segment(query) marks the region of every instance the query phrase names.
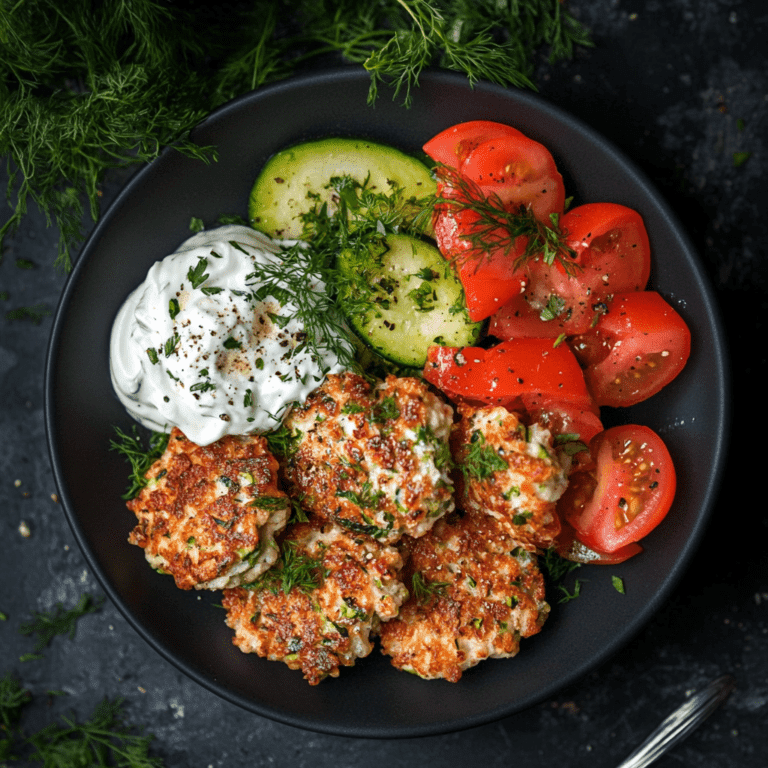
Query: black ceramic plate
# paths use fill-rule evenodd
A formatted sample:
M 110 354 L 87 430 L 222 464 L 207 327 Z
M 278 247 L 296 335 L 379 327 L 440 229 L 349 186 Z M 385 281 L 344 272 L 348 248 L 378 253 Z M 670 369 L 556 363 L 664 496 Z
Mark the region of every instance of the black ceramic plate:
M 444 73 L 424 74 L 410 109 L 382 95 L 373 109 L 365 104 L 369 78 L 363 71 L 341 70 L 282 82 L 232 102 L 211 115 L 193 134 L 198 143 L 217 145 L 219 161 L 208 165 L 168 151 L 135 176 L 105 215 L 87 243 L 68 282 L 55 319 L 47 364 L 46 415 L 50 451 L 61 500 L 78 542 L 107 593 L 138 632 L 167 659 L 208 689 L 255 713 L 299 727 L 346 736 L 399 737 L 438 733 L 480 724 L 521 710 L 578 678 L 625 644 L 658 608 L 684 568 L 698 540 L 712 502 L 723 459 L 727 400 L 723 343 L 712 296 L 688 240 L 658 193 L 628 160 L 591 129 L 532 94 L 483 85 L 470 90 L 464 78 Z M 610 200 L 633 207 L 643 215 L 655 255 L 651 284 L 675 305 L 693 330 L 693 350 L 687 368 L 671 385 L 647 402 L 607 418 L 650 425 L 663 436 L 677 464 L 679 495 L 665 523 L 646 539 L 646 552 L 609 572 L 597 566 L 582 569 L 581 577 L 589 582 L 578 599 L 560 606 L 553 599 L 553 611 L 541 634 L 524 642 L 516 659 L 488 661 L 465 673 L 459 684 L 424 680 L 395 670 L 379 651 L 314 688 L 282 664 L 243 654 L 231 643 L 232 633 L 224 624 L 219 594 L 181 591 L 146 565 L 142 551 L 125 540 L 135 521 L 121 500 L 128 468 L 121 457 L 108 448 L 114 425 L 128 429 L 131 423 L 111 389 L 108 365 L 109 331 L 117 309 L 155 261 L 172 252 L 189 234 L 190 217 L 200 217 L 211 227 L 222 212 L 245 215 L 249 190 L 264 161 L 275 151 L 299 141 L 333 135 L 370 138 L 416 153 L 427 139 L 448 126 L 475 118 L 510 123 L 551 149 L 575 203 Z M 621 596 L 611 585 L 611 574 L 623 575 L 627 593 Z

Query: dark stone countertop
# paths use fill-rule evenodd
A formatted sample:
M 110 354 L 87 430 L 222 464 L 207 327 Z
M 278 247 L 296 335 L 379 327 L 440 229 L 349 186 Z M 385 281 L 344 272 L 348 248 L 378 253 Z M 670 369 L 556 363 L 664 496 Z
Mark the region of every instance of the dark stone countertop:
M 764 768 L 768 759 L 768 515 L 751 482 L 763 470 L 752 419 L 767 375 L 765 331 L 768 282 L 765 211 L 768 207 L 768 58 L 763 40 L 768 29 L 768 7 L 760 0 L 572 0 L 571 6 L 593 31 L 595 48 L 578 50 L 573 61 L 551 67 L 542 62 L 538 77 L 541 95 L 576 115 L 620 147 L 658 186 L 692 238 L 719 300 L 733 364 L 733 426 L 729 458 L 718 501 L 705 536 L 684 577 L 644 630 L 611 660 L 547 701 L 501 721 L 454 734 L 399 741 L 352 739 L 305 732 L 250 715 L 199 687 L 150 649 L 110 603 L 79 621 L 75 638 L 57 637 L 38 661 L 19 662 L 19 657 L 32 649 L 33 641 L 17 632 L 33 611 L 74 605 L 82 593 L 100 594 L 100 586 L 84 561 L 57 502 L 44 431 L 43 373 L 51 316 L 38 323 L 4 319 L 8 309 L 39 304 L 53 313 L 66 278 L 52 269 L 57 234 L 33 211 L 16 235 L 6 241 L 0 266 L 0 344 L 0 522 L 3 543 L 0 571 L 2 674 L 11 669 L 35 695 L 22 723 L 29 733 L 70 710 L 85 718 L 102 698 L 124 698 L 127 720 L 145 726 L 157 736 L 152 751 L 170 766 L 345 766 L 377 760 L 396 766 L 482 764 L 488 766 L 607 766 L 618 763 L 691 690 L 726 672 L 734 675 L 738 687 L 725 705 L 699 730 L 657 763 L 661 766 Z M 104 186 L 105 201 L 114 195 L 123 179 L 116 175 Z M 18 258 L 31 260 L 37 267 L 29 272 L 15 266 Z M 743 165 L 734 164 L 734 152 L 751 153 Z M 28 538 L 19 533 L 22 520 L 29 526 Z M 50 689 L 67 695 L 49 698 Z

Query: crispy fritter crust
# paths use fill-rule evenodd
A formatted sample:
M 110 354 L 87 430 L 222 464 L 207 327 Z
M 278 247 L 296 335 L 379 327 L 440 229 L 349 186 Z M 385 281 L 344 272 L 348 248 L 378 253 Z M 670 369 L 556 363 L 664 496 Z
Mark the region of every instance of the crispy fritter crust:
M 223 604 L 227 611 L 226 624 L 236 631 L 233 641 L 241 650 L 286 663 L 292 669 L 301 669 L 305 678 L 314 686 L 327 676 L 337 677 L 341 666 L 352 666 L 357 658 L 365 657 L 373 650 L 369 635 L 380 623 L 397 615 L 399 607 L 407 597 L 407 591 L 397 577 L 403 562 L 397 548 L 380 544 L 368 537 L 353 537 L 333 523 L 319 521 L 293 525 L 281 546 L 294 563 L 309 563 L 317 585 L 314 589 L 291 588 L 286 595 L 281 584 L 282 570 L 289 570 L 279 562 L 258 584 L 251 587 L 224 590 Z
M 129 542 L 144 548 L 146 557 L 152 566 L 171 575 L 181 589 L 216 589 L 252 581 L 272 564 L 278 555 L 273 535 L 285 527 L 291 504 L 286 494 L 277 487 L 277 461 L 268 450 L 265 439 L 257 436 L 234 437 L 228 436 L 204 448 L 188 440 L 177 427 L 170 434 L 167 449 L 146 473 L 149 483 L 127 506 L 137 515 L 138 523 L 129 536 Z
M 397 668 L 415 673 L 426 679 L 442 678 L 457 683 L 464 671 L 485 659 L 510 657 L 517 654 L 521 638 L 539 633 L 550 609 L 545 600 L 544 581 L 533 557 L 502 532 L 493 518 L 468 513 L 457 520 L 442 519 L 422 538 L 406 542 L 410 555 L 403 577 L 411 589 L 411 597 L 402 607 L 398 617 L 381 626 L 382 652 L 392 657 L 391 662 Z
M 498 521 L 500 528 L 521 546 L 531 551 L 546 549 L 553 544 L 560 530 L 560 524 L 555 505 L 567 486 L 567 475 L 553 447 L 550 432 L 536 424 L 526 428 L 514 414 L 501 407 L 474 408 L 463 406 L 459 409 L 462 418 L 454 427 L 451 438 L 452 454 L 462 472 L 457 484 L 457 502 L 460 507 L 473 512 L 490 515 Z
M 328 376 L 326 382 L 288 416 L 284 423 L 298 439 L 298 448 L 282 466 L 292 496 L 300 497 L 305 508 L 315 514 L 338 523 L 353 533 L 362 533 L 389 543 L 396 542 L 402 535 L 421 536 L 442 516 L 454 508 L 448 440 L 453 419 L 453 409 L 429 391 L 419 379 L 390 377 L 373 388 L 363 377 L 349 373 Z

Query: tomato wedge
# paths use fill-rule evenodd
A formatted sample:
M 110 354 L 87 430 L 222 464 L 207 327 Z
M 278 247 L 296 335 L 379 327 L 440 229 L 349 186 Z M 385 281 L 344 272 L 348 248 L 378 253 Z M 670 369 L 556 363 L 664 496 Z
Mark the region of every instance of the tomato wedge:
M 637 212 L 625 206 L 612 203 L 593 203 L 576 207 L 560 218 L 560 228 L 566 235 L 566 243 L 576 255 L 566 266 L 559 260 L 548 266 L 542 259 L 532 261 L 527 265 L 528 287 L 523 295 L 512 297 L 494 319 L 491 331 L 500 338 L 513 338 L 521 336 L 536 336 L 554 338 L 561 334 L 572 335 L 585 333 L 605 310 L 613 295 L 645 290 L 650 274 L 650 244 L 643 220 Z
M 660 437 L 648 427 L 637 425 L 622 425 L 607 430 L 596 437 L 589 446 L 596 463 L 595 473 L 584 472 L 571 476 L 568 489 L 558 503 L 558 512 L 575 529 L 578 540 L 598 552 L 614 553 L 644 537 L 662 521 L 670 509 L 676 491 L 676 475 L 670 454 Z
M 550 214 L 563 212 L 565 193 L 563 181 L 550 152 L 541 144 L 521 134 L 516 136 L 497 137 L 479 144 L 467 155 L 459 170 L 461 174 L 476 184 L 486 196 L 497 195 L 505 206 L 510 210 L 520 207 L 530 208 L 538 220 L 550 225 Z
M 423 151 L 434 160 L 448 166 L 458 170 L 468 154 L 479 145 L 489 140 L 507 136 L 517 136 L 522 135 L 520 131 L 510 126 L 492 121 L 475 120 L 457 124 L 439 133 L 423 146 Z
M 540 398 L 542 402 L 569 403 L 573 408 L 598 413 L 587 389 L 580 366 L 570 349 L 565 344 L 554 348 L 550 340 L 534 339 L 521 339 L 502 343 L 489 349 L 474 347 L 430 347 L 423 373 L 425 379 L 440 389 L 452 400 L 481 404 L 510 406 L 522 396 Z
M 643 291 L 616 296 L 608 312 L 601 318 L 592 332 L 574 338 L 571 342 L 581 360 L 587 364 L 584 374 L 589 388 L 598 405 L 617 407 L 633 405 L 655 394 L 674 379 L 684 367 L 690 354 L 691 334 L 684 320 L 656 291 Z
M 512 296 L 522 293 L 525 286 L 525 272 L 515 268 L 515 261 L 525 250 L 527 239 L 519 236 L 510 249 L 500 248 L 478 253 L 470 239 L 479 216 L 473 211 L 467 210 L 439 212 L 434 218 L 433 227 L 435 238 L 442 254 L 453 263 L 464 290 L 467 309 L 471 321 L 478 322 L 492 315 Z

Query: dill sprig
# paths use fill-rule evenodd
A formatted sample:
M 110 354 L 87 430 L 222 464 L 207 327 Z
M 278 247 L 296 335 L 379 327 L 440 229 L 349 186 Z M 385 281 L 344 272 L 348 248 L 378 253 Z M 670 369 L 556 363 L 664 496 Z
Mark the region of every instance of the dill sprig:
M 508 208 L 495 192 L 487 195 L 472 181 L 453 168 L 438 163 L 435 174 L 443 190 L 432 201 L 432 208 L 449 213 L 472 212 L 477 216 L 469 231 L 460 236 L 470 244 L 470 248 L 453 259 L 462 263 L 468 261 L 480 264 L 494 253 L 501 251 L 508 256 L 515 248 L 517 238 L 527 238 L 527 244 L 523 253 L 516 257 L 514 265 L 517 269 L 531 259 L 540 257 L 548 266 L 558 261 L 569 275 L 574 274 L 578 267 L 573 261 L 576 254 L 566 243 L 563 231 L 559 228 L 559 215 L 551 214 L 549 225 L 539 221 L 530 209 L 523 206 Z
M 541 554 L 538 559 L 539 565 L 546 578 L 549 585 L 561 593 L 560 603 L 568 602 L 580 595 L 581 581 L 577 579 L 574 581 L 573 590 L 569 591 L 564 584 L 565 579 L 571 572 L 580 567 L 581 563 L 568 560 L 560 556 L 554 547 L 550 547 Z
M 481 481 L 488 479 L 497 471 L 503 471 L 509 468 L 508 462 L 502 458 L 494 447 L 486 443 L 484 435 L 478 429 L 472 433 L 467 449 L 458 466 L 466 478 L 471 478 Z
M 148 481 L 145 475 L 154 462 L 161 456 L 166 449 L 169 437 L 168 433 L 152 432 L 149 438 L 147 447 L 145 447 L 136 425 L 132 425 L 131 435 L 126 433 L 118 427 L 113 427 L 118 438 L 110 440 L 110 449 L 118 452 L 129 462 L 131 469 L 129 477 L 129 487 L 122 497 L 126 501 L 135 498 Z
M 28 738 L 27 742 L 34 750 L 29 758 L 47 766 L 114 766 L 118 768 L 161 768 L 164 764 L 160 758 L 149 756 L 149 750 L 153 737 L 133 733 L 122 721 L 122 702 L 104 700 L 97 706 L 89 719 L 79 724 L 74 717 L 62 716 L 63 726 L 52 723 Z
M 255 581 L 245 586 L 249 589 L 267 589 L 276 595 L 282 591 L 286 596 L 293 590 L 307 593 L 321 586 L 328 572 L 323 567 L 322 558 L 315 559 L 298 549 L 295 542 L 288 541 L 283 544 L 278 561 Z
M 90 595 L 84 594 L 75 607 L 65 610 L 61 604 L 57 604 L 53 610 L 48 612 L 35 612 L 33 620 L 21 626 L 19 631 L 24 635 L 37 635 L 38 639 L 35 648 L 36 653 L 43 650 L 55 636 L 62 634 L 68 634 L 70 638 L 74 637 L 77 621 L 83 616 L 100 610 L 103 600 L 94 601 Z
M 6 162 L 9 179 L 6 195 L 13 212 L 0 226 L 0 240 L 19 226 L 32 202 L 60 232 L 56 264 L 67 270 L 72 266 L 72 253 L 82 237 L 86 207 L 94 220 L 99 216 L 100 186 L 107 169 L 153 160 L 168 145 L 202 161 L 211 157 L 211 148 L 199 147 L 189 140 L 189 130 L 213 109 L 231 99 L 331 56 L 364 66 L 371 76 L 369 101 L 374 102 L 383 83 L 408 105 L 424 67 L 436 66 L 463 72 L 471 83 L 485 80 L 509 86 L 532 87 L 534 53 L 546 45 L 551 61 L 571 57 L 575 45 L 590 45 L 588 33 L 559 0 L 332 0 L 253 0 L 222 13 L 215 4 L 187 2 L 182 8 L 155 0 L 108 0 L 95 4 L 82 0 L 26 0 L 22 2 L 3 2 L 0 22 L 0 157 Z
M 388 299 L 385 285 L 371 279 L 372 274 L 380 273 L 380 260 L 386 249 L 385 241 L 388 234 L 401 233 L 420 235 L 428 230 L 430 219 L 431 196 L 418 199 L 405 197 L 403 189 L 396 185 L 387 192 L 377 192 L 370 189 L 368 179 L 361 183 L 348 176 L 333 177 L 329 183 L 334 192 L 335 209 L 330 211 L 326 203 L 303 215 L 303 238 L 311 243 L 311 248 L 318 258 L 331 267 L 326 277 L 344 316 L 351 317 L 368 312 L 377 299 Z M 344 253 L 348 267 L 343 270 L 334 269 L 338 253 Z
M 7 672 L 0 682 L 0 730 L 9 733 L 16 725 L 20 718 L 21 708 L 30 701 L 31 695 L 11 673 Z M 0 751 L 0 759 L 7 756 Z

